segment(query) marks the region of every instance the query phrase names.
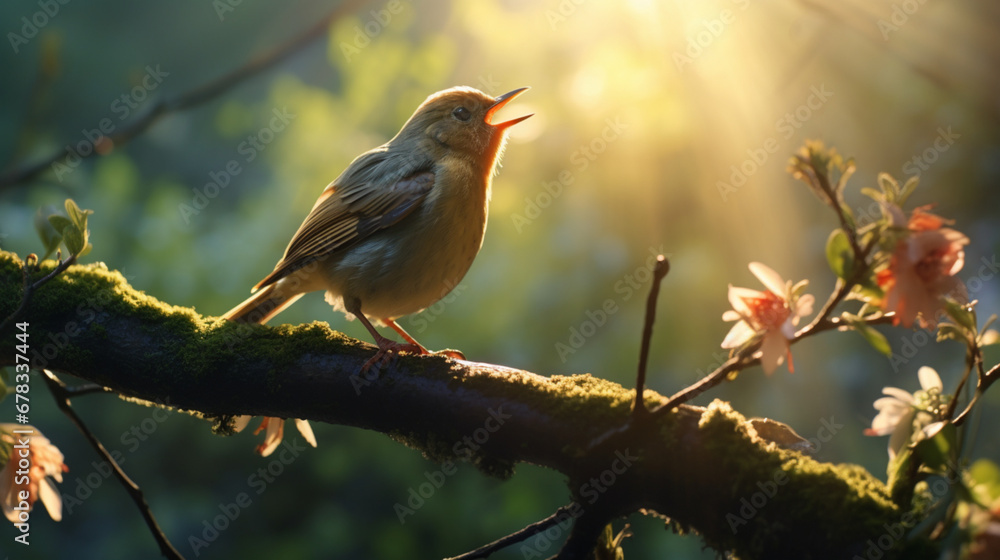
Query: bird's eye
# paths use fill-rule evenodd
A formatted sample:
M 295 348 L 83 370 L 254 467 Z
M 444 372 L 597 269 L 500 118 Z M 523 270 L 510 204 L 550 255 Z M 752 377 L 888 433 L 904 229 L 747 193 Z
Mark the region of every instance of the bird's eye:
M 465 107 L 459 106 L 454 109 L 452 115 L 457 119 L 461 121 L 468 121 L 471 117 L 471 111 Z

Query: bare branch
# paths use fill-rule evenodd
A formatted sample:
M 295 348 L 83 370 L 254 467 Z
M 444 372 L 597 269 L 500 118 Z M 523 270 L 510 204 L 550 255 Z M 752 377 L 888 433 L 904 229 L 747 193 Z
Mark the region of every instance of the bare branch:
M 669 273 L 670 267 L 669 261 L 662 255 L 658 255 L 653 272 L 653 282 L 647 302 L 637 375 L 635 399 L 633 405 L 633 414 L 638 415 L 645 414 L 648 410 L 645 406 L 643 399 L 648 359 L 653 327 L 655 321 L 656 309 L 660 287 L 663 278 Z
M 114 146 L 122 146 L 141 134 L 161 118 L 171 113 L 191 109 L 214 99 L 247 79 L 267 71 L 327 33 L 331 24 L 365 4 L 369 0 L 345 0 L 326 16 L 292 39 L 270 51 L 254 56 L 242 66 L 175 98 L 162 100 L 155 104 L 145 113 L 109 137 Z M 95 155 L 98 151 L 93 149 L 84 154 L 67 144 L 63 148 L 37 162 L 20 167 L 0 177 L 0 189 L 7 188 L 30 180 L 60 162 L 64 163 L 70 157 L 86 159 Z
M 550 527 L 556 525 L 560 520 L 560 516 L 566 516 L 571 506 L 567 505 L 559 508 L 550 516 L 542 520 L 527 526 L 520 530 L 482 547 L 464 554 L 446 559 L 447 560 L 473 560 L 482 558 L 486 558 L 498 551 L 529 538 L 544 531 Z
M 158 545 L 163 556 L 173 560 L 184 560 L 182 555 L 176 550 L 165 535 L 155 519 L 141 489 L 125 473 L 96 436 L 86 425 L 73 409 L 69 400 L 73 392 L 60 380 L 48 370 L 42 370 L 42 376 L 54 398 L 59 409 L 64 412 L 83 434 L 85 438 L 106 463 L 111 467 L 116 478 L 120 482 L 141 512 L 142 516 Z

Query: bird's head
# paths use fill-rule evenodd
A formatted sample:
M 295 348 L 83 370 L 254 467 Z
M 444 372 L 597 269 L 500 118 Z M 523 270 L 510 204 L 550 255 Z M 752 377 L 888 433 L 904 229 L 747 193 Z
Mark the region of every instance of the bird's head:
M 458 154 L 470 159 L 487 171 L 491 171 L 504 146 L 506 129 L 528 118 L 531 114 L 497 123 L 496 113 L 506 104 L 529 88 L 520 88 L 494 98 L 476 89 L 468 87 L 455 87 L 432 94 L 417 109 L 396 138 L 405 140 L 416 139 L 435 156 L 443 156 L 447 154 Z

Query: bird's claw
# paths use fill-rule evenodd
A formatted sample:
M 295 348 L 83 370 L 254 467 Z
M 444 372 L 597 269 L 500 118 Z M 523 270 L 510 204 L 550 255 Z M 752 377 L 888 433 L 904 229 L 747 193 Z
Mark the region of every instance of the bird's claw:
M 361 368 L 361 372 L 365 373 L 375 365 L 377 371 L 390 362 L 394 354 L 398 354 L 404 352 L 415 354 L 421 354 L 421 347 L 410 344 L 396 342 L 388 339 L 384 339 L 379 342 L 379 348 L 375 355 L 365 362 Z

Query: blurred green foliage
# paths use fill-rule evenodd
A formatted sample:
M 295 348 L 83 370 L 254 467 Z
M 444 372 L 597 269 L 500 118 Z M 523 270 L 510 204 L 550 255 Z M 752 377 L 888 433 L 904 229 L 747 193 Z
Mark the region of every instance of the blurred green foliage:
M 753 285 L 745 263 L 757 259 L 791 280 L 807 279 L 820 301 L 835 281 L 825 262 L 824 245 L 836 219 L 784 171 L 789 156 L 808 138 L 819 138 L 856 158 L 858 169 L 845 194 L 859 219 L 872 210 L 857 189 L 874 185 L 880 170 L 902 178 L 921 173 L 915 203 L 930 203 L 972 238 L 962 278 L 979 277 L 981 316 L 1000 309 L 999 272 L 988 267 L 1000 250 L 1000 144 L 998 140 L 998 9 L 967 1 L 922 4 L 901 23 L 890 5 L 635 0 L 621 3 L 506 1 L 451 3 L 375 2 L 333 25 L 329 37 L 200 108 L 167 116 L 135 141 L 71 168 L 0 192 L 0 246 L 19 253 L 44 252 L 31 224 L 37 209 L 71 197 L 90 210 L 92 252 L 85 258 L 122 271 L 133 285 L 168 302 L 219 315 L 240 301 L 271 268 L 317 195 L 356 155 L 390 138 L 428 93 L 463 83 L 496 95 L 526 85 L 534 88 L 507 111 L 537 113 L 514 129 L 494 190 L 489 231 L 481 254 L 454 297 L 400 323 L 429 348 L 461 348 L 470 359 L 506 364 L 550 375 L 586 372 L 629 384 L 634 374 L 651 253 L 668 253 L 673 267 L 663 286 L 648 385 L 670 394 L 721 363 L 727 284 Z M 433 558 L 464 552 L 546 516 L 569 500 L 562 478 L 555 473 L 524 465 L 503 485 L 463 465 L 402 525 L 393 511 L 439 467 L 385 437 L 336 426 L 315 426 L 320 448 L 306 450 L 287 465 L 255 456 L 250 434 L 220 440 L 202 422 L 93 395 L 73 402 L 145 492 L 167 534 L 188 558 Z M 331 8 L 319 3 L 239 4 L 219 17 L 212 2 L 137 4 L 118 0 L 67 4 L 24 44 L 0 50 L 6 81 L 0 89 L 0 153 L 8 170 L 82 141 L 106 119 L 117 130 L 160 99 L 174 98 L 302 31 Z M 856 336 L 829 334 L 796 346 L 796 375 L 751 373 L 703 398 L 730 399 L 743 414 L 777 418 L 808 437 L 830 416 L 848 426 L 818 452 L 822 460 L 857 462 L 877 473 L 885 471 L 885 439 L 862 437 L 882 385 L 910 386 L 919 365 L 935 365 L 948 386 L 961 371 L 961 347 L 893 328 L 882 330 L 895 350 L 911 345 L 915 353 L 898 368 Z M 35 385 L 35 422 L 66 455 L 64 494 L 89 497 L 67 508 L 59 525 L 34 515 L 38 538 L 16 558 L 131 558 L 156 556 L 154 543 L 123 491 L 90 463 L 97 458 Z M 673 536 L 655 519 L 632 519 L 634 535 L 622 544 L 628 558 L 710 558 L 695 539 Z M 323 320 L 367 341 L 362 327 L 335 314 L 313 293 L 279 316 L 284 323 Z M 189 541 L 242 492 L 252 501 L 209 545 L 195 554 Z M 21 34 L 40 4 L 21 0 L 0 6 L 5 31 Z M 975 457 L 1000 458 L 999 442 L 985 435 L 970 449 Z M 249 478 L 268 467 L 279 472 L 259 495 Z M 556 345 L 569 344 L 574 330 L 592 332 L 582 346 L 562 355 Z M 981 419 L 986 426 L 997 422 L 995 390 Z M 147 78 L 151 68 L 167 74 L 153 88 Z M 194 207 L 200 192 L 208 203 L 185 215 L 180 205 Z M 497 558 L 522 558 L 515 548 Z

